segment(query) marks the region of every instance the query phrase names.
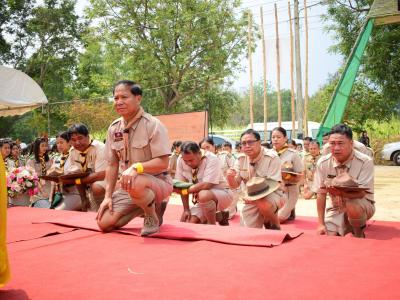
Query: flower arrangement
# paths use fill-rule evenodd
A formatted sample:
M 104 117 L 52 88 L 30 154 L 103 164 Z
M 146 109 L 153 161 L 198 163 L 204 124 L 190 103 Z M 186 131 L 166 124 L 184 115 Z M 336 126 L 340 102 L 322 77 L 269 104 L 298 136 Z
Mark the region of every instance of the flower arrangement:
M 7 189 L 9 197 L 14 197 L 19 194 L 23 194 L 23 193 L 27 192 L 29 196 L 37 195 L 38 191 L 38 185 L 39 179 L 35 171 L 31 167 L 21 166 L 23 167 L 13 168 L 7 175 Z

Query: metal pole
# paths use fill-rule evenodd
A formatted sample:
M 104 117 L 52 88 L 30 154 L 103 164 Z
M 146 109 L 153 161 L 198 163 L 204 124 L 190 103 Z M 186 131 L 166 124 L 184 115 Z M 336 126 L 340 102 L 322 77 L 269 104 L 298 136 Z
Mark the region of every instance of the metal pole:
M 299 9 L 299 4 L 298 0 L 294 0 L 294 15 L 295 37 L 295 52 L 296 74 L 296 98 L 297 116 L 298 132 L 298 136 L 300 135 L 304 137 L 303 134 L 303 128 L 302 123 L 303 125 L 304 103 L 302 93 L 302 83 L 301 64 L 300 41 Z
M 261 8 L 260 6 L 261 27 L 262 31 L 262 40 L 263 60 L 263 92 L 264 112 L 264 141 L 267 141 L 267 129 L 268 131 L 267 124 L 268 123 L 267 116 L 268 111 L 267 104 L 268 106 L 267 92 L 267 88 L 266 67 L 266 49 L 264 33 L 263 11 L 263 10 L 262 6 Z

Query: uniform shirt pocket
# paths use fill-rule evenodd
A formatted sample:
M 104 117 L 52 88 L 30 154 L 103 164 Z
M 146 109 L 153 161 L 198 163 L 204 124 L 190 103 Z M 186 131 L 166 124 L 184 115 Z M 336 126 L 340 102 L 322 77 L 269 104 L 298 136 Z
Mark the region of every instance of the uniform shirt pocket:
M 143 162 L 152 159 L 149 142 L 148 140 L 144 140 L 136 139 L 137 140 L 132 140 L 131 145 L 130 154 L 132 159 L 132 163 L 137 162 Z

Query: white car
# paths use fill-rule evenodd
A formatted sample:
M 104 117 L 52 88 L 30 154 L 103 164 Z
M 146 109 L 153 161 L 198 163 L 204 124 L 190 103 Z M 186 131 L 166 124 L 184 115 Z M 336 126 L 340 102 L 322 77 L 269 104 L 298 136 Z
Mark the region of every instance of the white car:
M 382 153 L 382 159 L 385 160 L 389 160 L 394 162 L 396 164 L 394 165 L 400 166 L 400 142 L 393 142 L 395 143 L 391 143 L 385 144 L 381 153 Z

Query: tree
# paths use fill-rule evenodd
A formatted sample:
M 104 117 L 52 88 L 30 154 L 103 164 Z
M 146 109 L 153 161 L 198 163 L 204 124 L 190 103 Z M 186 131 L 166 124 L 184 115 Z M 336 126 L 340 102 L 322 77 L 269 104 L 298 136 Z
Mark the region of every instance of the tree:
M 113 69 L 102 69 L 103 77 L 108 79 L 114 77 L 113 81 L 124 78 L 134 78 L 149 88 L 153 88 L 160 96 L 161 103 L 165 111 L 170 111 L 182 101 L 186 100 L 200 91 L 206 90 L 230 76 L 238 68 L 242 54 L 246 48 L 246 19 L 243 15 L 238 19 L 233 10 L 239 6 L 239 1 L 218 0 L 212 1 L 189 1 L 185 0 L 173 1 L 165 1 L 148 0 L 131 2 L 127 1 L 123 2 L 115 0 L 91 0 L 92 7 L 89 11 L 89 17 L 96 20 L 96 26 L 98 48 L 89 50 L 93 53 L 101 53 L 104 59 L 103 65 Z
M 400 74 L 398 71 L 400 67 L 400 24 L 391 24 L 393 25 L 376 26 L 373 31 L 369 44 L 363 56 L 359 74 L 348 107 L 348 112 L 346 112 L 345 119 L 361 126 L 368 118 L 379 120 L 389 120 L 395 112 L 398 116 L 400 109 L 399 105 L 400 85 Z M 327 0 L 327 15 L 323 18 L 331 23 L 327 27 L 328 31 L 333 32 L 335 38 L 338 42 L 331 50 L 344 56 L 348 57 L 359 33 L 366 19 L 373 0 L 351 0 L 347 1 L 331 0 Z M 331 89 L 329 86 L 329 82 L 327 88 Z

